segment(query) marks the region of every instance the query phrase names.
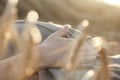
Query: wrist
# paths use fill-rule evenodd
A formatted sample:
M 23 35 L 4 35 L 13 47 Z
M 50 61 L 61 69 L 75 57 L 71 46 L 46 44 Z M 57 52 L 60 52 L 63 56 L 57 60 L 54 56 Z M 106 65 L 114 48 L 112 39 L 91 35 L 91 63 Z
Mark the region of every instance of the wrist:
M 35 71 L 39 71 L 39 70 L 47 68 L 47 61 L 45 60 L 48 60 L 44 57 L 46 57 L 45 54 L 45 49 L 43 45 L 39 45 L 37 51 L 36 59 L 35 63 L 36 61 L 34 69 Z

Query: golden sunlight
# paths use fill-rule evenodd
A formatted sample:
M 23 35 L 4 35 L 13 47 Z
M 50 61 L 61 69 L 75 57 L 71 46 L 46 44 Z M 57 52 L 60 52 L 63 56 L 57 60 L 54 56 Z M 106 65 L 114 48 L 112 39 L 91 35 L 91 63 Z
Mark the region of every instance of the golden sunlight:
M 81 26 L 82 25 L 85 27 L 87 27 L 89 24 L 88 20 L 84 20 L 81 22 Z
M 100 37 L 96 37 L 92 38 L 93 46 L 97 49 L 95 50 L 100 51 L 102 47 L 103 43 L 103 39 Z
M 40 43 L 42 39 L 40 31 L 35 27 L 31 27 L 30 29 L 30 33 L 32 37 L 35 44 L 36 44 Z
M 6 32 L 5 35 L 5 37 L 8 41 L 12 36 L 10 32 Z
M 32 10 L 33 11 L 28 12 L 27 19 L 31 21 L 37 21 L 39 17 L 38 13 L 37 12 Z
M 95 72 L 93 70 L 89 70 L 82 78 L 81 80 L 88 80 L 93 76 Z
M 17 4 L 19 0 L 8 0 L 9 3 L 13 4 Z
M 108 4 L 119 6 L 120 6 L 120 0 L 104 0 L 102 1 Z

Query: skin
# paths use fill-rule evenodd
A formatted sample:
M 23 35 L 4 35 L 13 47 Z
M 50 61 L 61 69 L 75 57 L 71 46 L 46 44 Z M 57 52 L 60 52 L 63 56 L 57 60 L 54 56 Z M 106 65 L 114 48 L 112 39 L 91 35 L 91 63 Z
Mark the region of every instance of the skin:
M 70 55 L 70 50 L 72 47 L 73 40 L 69 38 L 65 38 L 64 35 L 65 37 L 67 33 L 69 29 L 69 28 L 70 27 L 66 26 L 62 29 L 61 29 L 58 31 L 52 34 L 43 42 L 38 46 L 38 53 L 37 53 L 33 55 L 32 54 L 31 62 L 33 59 L 34 64 L 30 65 L 29 66 L 29 67 L 33 72 L 34 73 L 42 69 L 49 68 L 49 67 L 54 68 L 59 68 L 64 67 L 70 64 L 71 54 Z M 27 75 L 26 73 L 25 75 L 25 70 L 23 66 L 20 64 L 23 64 L 22 61 L 24 57 L 24 54 L 22 53 L 17 55 L 4 60 L 0 61 L 0 80 L 20 80 L 28 76 Z

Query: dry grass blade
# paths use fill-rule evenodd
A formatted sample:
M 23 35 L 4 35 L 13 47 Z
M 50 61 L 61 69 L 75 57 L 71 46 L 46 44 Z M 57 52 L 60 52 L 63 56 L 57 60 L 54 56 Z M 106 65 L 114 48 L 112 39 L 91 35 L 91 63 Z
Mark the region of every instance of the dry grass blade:
M 25 26 L 28 26 L 28 29 L 26 29 L 25 34 L 24 38 L 25 37 L 26 38 L 24 42 L 27 44 L 24 46 L 24 53 L 23 64 L 25 72 L 25 76 L 24 76 L 23 80 L 27 80 L 27 78 L 28 78 L 32 75 L 34 71 L 33 71 L 32 67 L 35 67 L 33 66 L 35 63 L 35 59 L 37 59 L 33 57 L 36 56 L 38 55 L 36 55 L 37 51 L 36 42 L 38 42 L 34 40 L 37 40 L 34 38 L 39 38 L 40 37 L 41 39 L 41 36 L 38 31 L 38 33 L 33 33 L 34 31 L 32 30 L 36 30 L 35 27 L 36 29 L 35 25 L 26 23 L 27 25 Z M 39 33 L 39 36 L 36 37 L 36 35 L 38 35 Z M 39 40 L 41 40 L 40 38 Z
M 31 64 L 30 57 L 31 59 L 31 54 L 33 54 L 33 48 L 34 44 L 31 36 L 29 32 L 28 32 L 26 36 L 28 39 L 24 42 L 26 43 L 24 47 L 24 51 L 23 55 L 24 53 L 22 64 L 21 64 L 23 68 L 23 71 L 25 71 L 24 75 L 22 79 L 23 80 L 27 80 L 27 79 L 29 75 L 30 74 L 31 76 L 32 73 L 29 73 L 28 75 L 28 70 L 26 73 L 26 69 L 27 71 L 28 69 Z M 26 47 L 26 48 L 25 49 L 25 47 Z
M 77 35 L 76 42 L 74 47 L 72 51 L 71 50 L 73 57 L 72 55 L 71 64 L 71 69 L 70 67 L 71 70 L 69 71 L 72 71 L 78 67 L 76 66 L 80 63 L 78 62 L 81 54 L 80 55 L 80 51 L 82 47 L 86 37 L 86 28 L 89 24 L 90 23 L 86 20 L 84 20 L 78 25 L 77 30 L 78 30 L 82 32 L 82 35 Z
M 73 70 L 77 67 L 80 55 L 80 51 L 82 47 L 85 40 L 86 35 L 85 34 L 84 32 L 82 36 L 80 36 L 82 37 L 77 40 L 79 41 L 76 41 L 76 43 L 75 47 L 73 51 L 74 55 L 73 54 L 72 61 L 71 70 Z
M 108 59 L 106 53 L 106 51 L 103 47 L 99 53 L 100 53 L 100 56 L 99 56 L 102 64 L 100 69 L 96 75 L 95 78 L 95 80 L 111 80 L 110 75 L 110 73 L 108 67 Z
M 28 42 L 27 47 L 27 49 L 25 49 L 24 58 L 24 62 L 23 60 L 24 64 L 23 62 L 25 68 L 23 69 L 27 70 L 31 64 L 30 58 L 31 60 L 31 54 L 33 54 L 33 51 L 34 43 L 30 34 L 29 32 L 28 36 L 29 34 L 29 38 L 27 44 Z M 30 75 L 34 73 L 29 73 L 28 75 L 28 72 L 25 72 L 25 75 L 29 76 Z M 25 78 L 25 80 L 26 80 L 26 79 Z
M 1 19 L 1 27 L 0 25 L 1 29 L 1 32 L 0 30 L 1 36 L 1 40 L 0 44 L 4 46 L 1 46 L 0 50 L 1 48 L 0 52 L 1 51 L 0 55 L 1 53 L 1 57 L 4 57 L 5 53 L 4 55 L 5 51 L 7 51 L 6 48 L 7 48 L 8 40 L 12 39 L 15 43 L 16 45 L 17 43 L 17 47 L 20 48 L 21 44 L 21 40 L 20 42 L 21 39 L 18 37 L 19 35 L 16 29 L 14 24 L 14 20 L 17 19 L 17 12 L 16 7 L 18 0 L 16 0 L 16 3 L 12 2 L 12 0 L 8 0 L 8 2 L 4 13 Z
M 86 33 L 85 35 L 86 31 L 86 27 L 85 26 L 82 32 L 82 35 L 78 36 L 77 37 L 75 41 L 73 49 L 71 51 L 72 56 L 71 59 L 71 63 L 68 67 L 67 65 L 67 70 L 70 71 L 70 74 L 68 74 L 68 79 L 71 79 L 73 77 L 72 72 L 73 74 L 73 70 L 74 72 L 76 68 L 77 70 L 78 65 L 80 64 L 79 60 L 81 53 L 82 52 L 80 52 L 86 37 Z M 82 25 L 82 27 L 83 27 L 83 26 Z M 79 66 L 79 68 L 80 68 L 80 67 Z
M 7 40 L 3 34 L 1 34 L 0 43 L 0 45 L 3 45 L 1 46 L 0 47 L 0 59 L 3 59 L 4 54 L 5 55 L 8 42 L 8 38 Z
M 80 37 L 79 35 L 77 39 L 76 37 L 76 41 L 75 46 L 74 45 L 72 52 L 71 50 L 73 57 L 72 55 L 71 64 L 70 71 L 72 71 L 77 68 L 77 67 L 79 63 L 79 61 L 78 63 L 81 53 L 80 55 L 80 51 L 82 47 L 86 37 L 86 26 L 82 25 L 83 26 L 79 25 L 83 28 L 82 31 L 82 35 Z

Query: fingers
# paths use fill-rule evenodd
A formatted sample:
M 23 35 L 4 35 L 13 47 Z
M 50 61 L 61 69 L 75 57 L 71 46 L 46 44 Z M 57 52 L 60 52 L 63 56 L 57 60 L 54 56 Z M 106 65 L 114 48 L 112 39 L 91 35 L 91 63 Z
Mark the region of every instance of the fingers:
M 67 27 L 71 28 L 73 27 L 69 24 L 65 24 L 64 26 L 69 26 Z
M 66 41 L 70 42 L 74 42 L 76 40 L 71 38 L 66 38 L 65 37 Z
M 66 36 L 68 32 L 70 27 L 67 25 L 65 25 L 64 28 L 61 29 L 54 33 L 54 36 L 58 36 L 61 37 Z

